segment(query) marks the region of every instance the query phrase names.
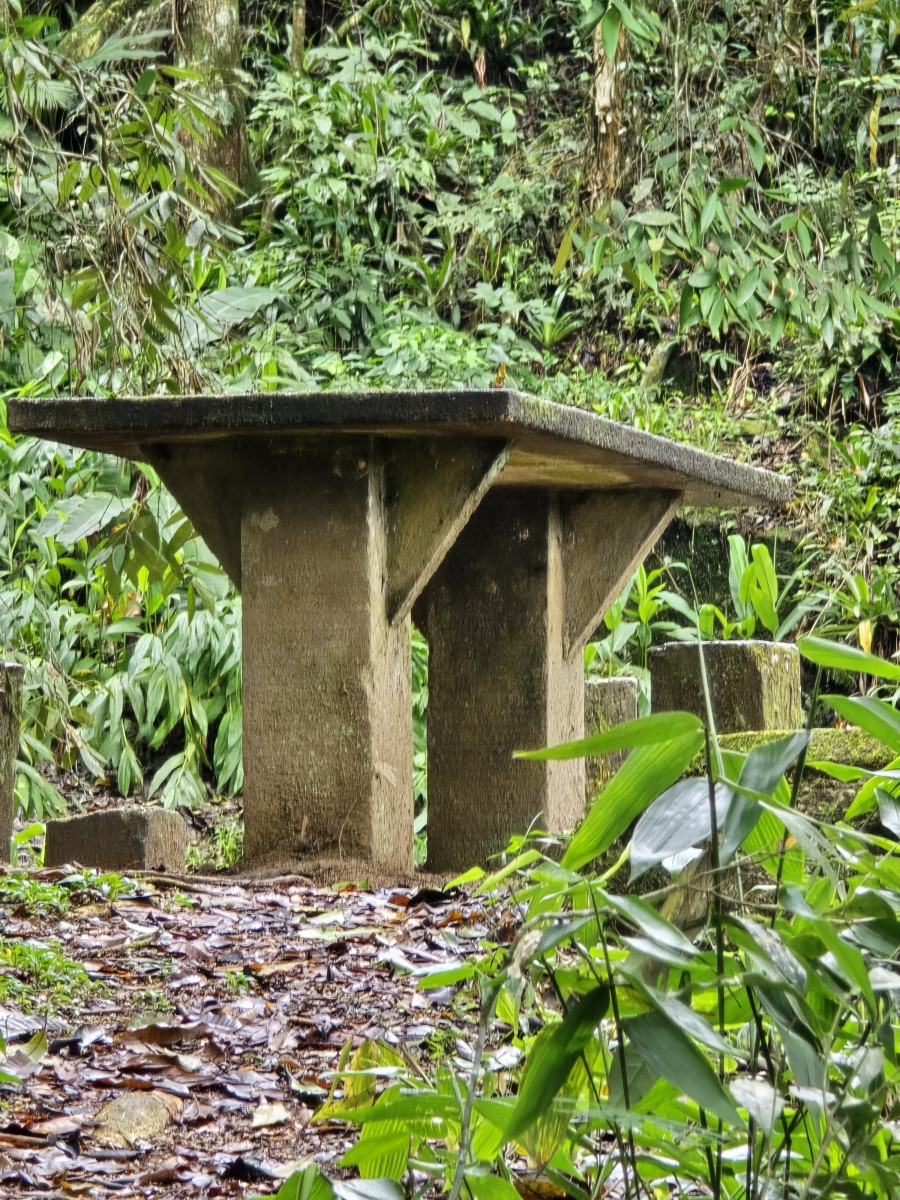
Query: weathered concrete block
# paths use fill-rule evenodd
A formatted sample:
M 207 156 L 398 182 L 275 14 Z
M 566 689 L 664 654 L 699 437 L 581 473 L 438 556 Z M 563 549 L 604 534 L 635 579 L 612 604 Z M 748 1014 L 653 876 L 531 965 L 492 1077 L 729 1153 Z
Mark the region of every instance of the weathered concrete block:
M 44 859 L 46 867 L 75 862 L 85 867 L 113 870 L 142 869 L 180 872 L 184 870 L 187 841 L 187 826 L 181 814 L 157 808 L 145 809 L 115 810 L 100 811 L 69 819 L 48 821 L 46 827 Z
M 21 716 L 21 701 L 23 666 L 13 663 L 0 663 L 0 856 L 5 864 L 10 861 L 10 850 L 15 808 L 14 794 L 15 784 L 15 767 L 19 742 L 19 731 Z
M 602 733 L 615 726 L 638 717 L 638 682 L 634 677 L 623 677 L 586 681 L 585 686 L 585 738 Z M 625 761 L 628 751 L 622 750 L 609 754 L 586 757 L 586 799 L 589 804 Z
M 770 729 L 795 730 L 802 725 L 800 662 L 798 649 L 789 643 L 739 642 L 704 643 L 702 649 L 707 672 L 716 730 L 719 734 Z M 672 642 L 651 651 L 650 660 L 652 710 L 656 712 L 680 710 L 695 713 L 705 722 L 706 714 L 699 650 L 695 643 Z
M 428 737 L 429 795 L 428 869 L 437 872 L 461 869 L 503 851 L 511 836 L 535 827 L 554 832 L 573 828 L 585 813 L 585 760 L 536 762 L 514 759 L 514 752 L 578 740 L 584 736 L 584 644 L 674 511 L 678 494 L 653 490 L 560 494 L 529 488 L 495 488 L 488 493 L 425 589 L 416 619 L 424 624 L 430 647 Z

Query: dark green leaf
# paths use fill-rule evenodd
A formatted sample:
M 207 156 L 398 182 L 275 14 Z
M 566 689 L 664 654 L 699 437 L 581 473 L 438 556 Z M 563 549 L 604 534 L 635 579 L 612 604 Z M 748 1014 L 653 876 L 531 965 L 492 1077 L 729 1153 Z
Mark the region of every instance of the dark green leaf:
M 531 751 L 517 751 L 514 757 L 536 761 L 559 761 L 657 744 L 691 735 L 702 735 L 703 724 L 694 714 L 679 712 L 655 714 L 622 723 L 603 733 L 584 739 L 541 750 Z
M 527 1062 L 515 1108 L 506 1131 L 507 1140 L 514 1140 L 537 1120 L 564 1085 L 577 1060 L 587 1047 L 597 1026 L 609 1008 L 610 996 L 609 987 L 599 986 L 582 997 L 554 1030 L 551 1037 L 536 1041 Z
M 678 781 L 651 804 L 640 817 L 630 843 L 631 878 L 635 879 L 668 857 L 700 843 L 711 836 L 709 785 L 707 778 L 693 778 Z M 716 785 L 716 827 L 722 828 L 734 793 L 722 785 Z
M 773 792 L 784 774 L 797 759 L 808 744 L 810 735 L 805 730 L 787 737 L 759 745 L 750 751 L 742 767 L 739 783 L 748 790 L 767 796 Z
M 657 1074 L 683 1091 L 705 1110 L 739 1126 L 744 1124 L 732 1100 L 722 1085 L 706 1057 L 674 1022 L 660 1011 L 646 1013 L 625 1021 L 625 1030 L 631 1045 Z
M 671 738 L 667 741 L 639 746 L 634 750 L 595 803 L 573 838 L 562 860 L 562 866 L 575 870 L 605 851 L 654 798 L 678 779 L 701 747 L 704 736 L 701 728 L 692 733 Z
M 621 15 L 616 8 L 610 7 L 602 18 L 601 25 L 601 38 L 605 54 L 610 62 L 614 61 L 617 53 L 621 23 Z
M 882 742 L 893 751 L 900 752 L 900 713 L 891 705 L 874 697 L 850 697 L 835 695 L 826 695 L 821 698 L 840 716 L 850 723 L 857 726 Z
M 890 680 L 900 680 L 900 665 L 884 660 L 858 649 L 812 636 L 808 636 L 798 640 L 797 645 L 804 657 L 815 664 L 825 668 L 844 670 L 854 674 L 862 673 Z

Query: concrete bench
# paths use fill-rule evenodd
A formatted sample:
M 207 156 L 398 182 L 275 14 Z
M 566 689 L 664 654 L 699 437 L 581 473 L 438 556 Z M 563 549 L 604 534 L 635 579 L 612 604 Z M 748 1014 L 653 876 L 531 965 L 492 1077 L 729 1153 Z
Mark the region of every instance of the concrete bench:
M 584 727 L 583 647 L 608 607 L 681 504 L 726 507 L 750 503 L 779 504 L 789 495 L 785 480 L 580 411 L 505 390 L 116 399 L 66 398 L 10 401 L 10 429 L 152 464 L 243 594 L 243 678 L 246 857 L 251 869 L 315 858 L 403 873 L 411 868 L 413 814 L 409 620 L 413 611 L 429 642 L 429 868 L 443 872 L 484 860 L 534 823 L 550 831 L 571 828 L 584 813 L 584 762 L 535 764 L 512 760 L 512 750 L 580 738 Z

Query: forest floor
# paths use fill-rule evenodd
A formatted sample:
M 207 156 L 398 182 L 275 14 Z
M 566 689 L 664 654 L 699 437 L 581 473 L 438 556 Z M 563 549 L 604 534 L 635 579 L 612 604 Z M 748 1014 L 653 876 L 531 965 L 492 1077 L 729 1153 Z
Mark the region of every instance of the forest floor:
M 130 876 L 119 894 L 104 899 L 102 880 L 79 892 L 65 868 L 43 868 L 15 878 L 23 900 L 0 907 L 6 961 L 0 968 L 0 1029 L 7 1039 L 7 1059 L 0 1069 L 21 1080 L 0 1084 L 0 1195 L 18 1196 L 251 1196 L 272 1193 L 292 1171 L 314 1160 L 332 1177 L 342 1177 L 339 1160 L 356 1138 L 353 1129 L 337 1121 L 315 1123 L 314 1114 L 327 1095 L 342 1047 L 369 1039 L 385 1041 L 411 1065 L 438 1057 L 466 1069 L 477 1015 L 454 1007 L 455 989 L 419 990 L 422 974 L 458 964 L 488 941 L 508 941 L 516 922 L 509 911 L 431 889 L 333 890 L 296 876 L 265 880 L 220 876 Z M 67 885 L 71 898 L 60 913 L 47 900 Z M 14 991 L 30 970 L 32 984 L 27 994 Z

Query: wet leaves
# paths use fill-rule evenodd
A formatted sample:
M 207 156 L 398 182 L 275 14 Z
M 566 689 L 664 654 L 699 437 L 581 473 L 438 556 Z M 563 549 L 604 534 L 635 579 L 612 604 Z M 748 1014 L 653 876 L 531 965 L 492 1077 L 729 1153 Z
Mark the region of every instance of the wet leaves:
M 9 1198 L 47 1193 L 99 1196 L 238 1196 L 271 1193 L 299 1166 L 315 1161 L 336 1179 L 349 1174 L 336 1165 L 357 1138 L 341 1120 L 311 1121 L 316 1110 L 337 1098 L 332 1072 L 355 1056 L 361 1062 L 376 1042 L 405 1057 L 436 1033 L 468 1045 L 473 1030 L 452 1011 L 454 986 L 422 992 L 417 985 L 422 974 L 461 965 L 486 933 L 484 911 L 460 894 L 396 889 L 336 892 L 299 882 L 285 885 L 167 880 L 156 884 L 147 879 L 110 902 L 74 904 L 65 912 L 5 913 L 4 936 L 36 945 L 58 943 L 61 954 L 81 965 L 90 982 L 47 1013 L 24 1012 L 8 1001 L 0 1010 L 0 1028 L 7 1040 L 7 1061 L 0 1063 L 0 1193 Z M 48 870 L 31 873 L 50 884 L 63 872 Z

